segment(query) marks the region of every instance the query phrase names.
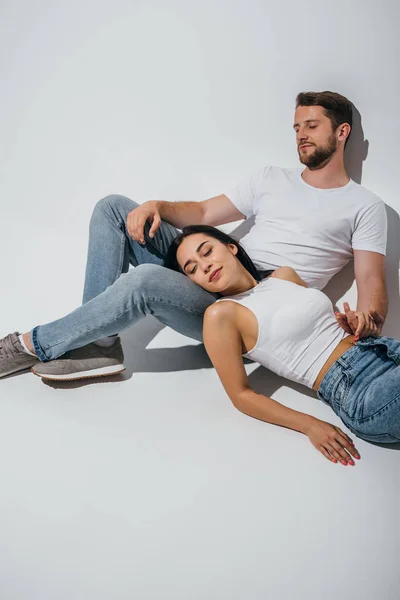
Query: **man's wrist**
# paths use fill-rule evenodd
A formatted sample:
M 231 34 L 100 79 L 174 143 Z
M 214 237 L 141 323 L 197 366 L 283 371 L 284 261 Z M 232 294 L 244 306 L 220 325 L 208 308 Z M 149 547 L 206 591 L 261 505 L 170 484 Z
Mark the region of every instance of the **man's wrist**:
M 169 204 L 166 201 L 154 200 L 150 202 L 152 202 L 154 209 L 154 211 L 159 213 L 161 218 L 165 220 L 165 215 L 163 214 L 164 210 L 165 204 Z

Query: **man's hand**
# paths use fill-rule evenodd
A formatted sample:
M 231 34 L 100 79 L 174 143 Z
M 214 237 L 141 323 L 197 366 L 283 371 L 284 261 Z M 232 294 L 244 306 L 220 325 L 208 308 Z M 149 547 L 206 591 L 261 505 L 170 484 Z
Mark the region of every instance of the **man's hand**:
M 335 312 L 335 314 L 338 323 L 346 332 L 355 336 L 354 340 L 356 343 L 359 339 L 370 336 L 379 336 L 381 333 L 384 321 L 383 317 L 376 311 L 372 309 L 367 313 L 351 310 L 349 305 L 346 301 L 344 304 L 344 313 Z
M 349 464 L 354 466 L 353 456 L 357 459 L 361 458 L 350 437 L 339 428 L 327 422 L 317 419 L 313 419 L 311 426 L 304 432 L 315 447 L 318 450 L 330 461 L 337 463 L 338 461 L 345 465 Z
M 151 221 L 151 226 L 148 237 L 153 238 L 161 223 L 161 216 L 156 201 L 148 201 L 133 210 L 128 214 L 127 221 L 127 226 L 128 234 L 135 240 L 142 244 L 145 244 L 144 228 L 147 221 Z

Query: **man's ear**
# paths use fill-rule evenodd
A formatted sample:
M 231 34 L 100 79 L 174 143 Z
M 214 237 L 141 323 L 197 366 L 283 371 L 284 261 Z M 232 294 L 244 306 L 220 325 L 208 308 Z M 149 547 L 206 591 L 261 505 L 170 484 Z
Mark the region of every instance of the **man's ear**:
M 338 141 L 346 141 L 346 140 L 350 134 L 351 128 L 349 124 L 348 123 L 344 123 L 338 127 Z

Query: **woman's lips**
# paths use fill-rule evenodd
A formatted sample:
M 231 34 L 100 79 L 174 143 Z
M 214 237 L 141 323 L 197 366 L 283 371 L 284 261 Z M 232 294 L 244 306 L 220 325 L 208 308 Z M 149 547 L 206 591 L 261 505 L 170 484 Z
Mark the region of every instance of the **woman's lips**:
M 222 269 L 222 267 L 214 271 L 210 277 L 209 281 L 212 282 L 216 281 L 219 277 L 220 273 Z

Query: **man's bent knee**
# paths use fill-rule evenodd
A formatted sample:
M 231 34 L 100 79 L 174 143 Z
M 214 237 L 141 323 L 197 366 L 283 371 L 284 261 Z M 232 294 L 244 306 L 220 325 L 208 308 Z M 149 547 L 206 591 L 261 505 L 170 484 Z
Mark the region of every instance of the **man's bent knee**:
M 119 212 L 118 213 L 126 211 L 126 207 L 127 208 L 132 211 L 140 205 L 138 203 L 124 196 L 116 194 L 111 194 L 99 200 L 94 206 L 93 213 L 95 213 L 99 211 L 105 213 L 112 213 Z

